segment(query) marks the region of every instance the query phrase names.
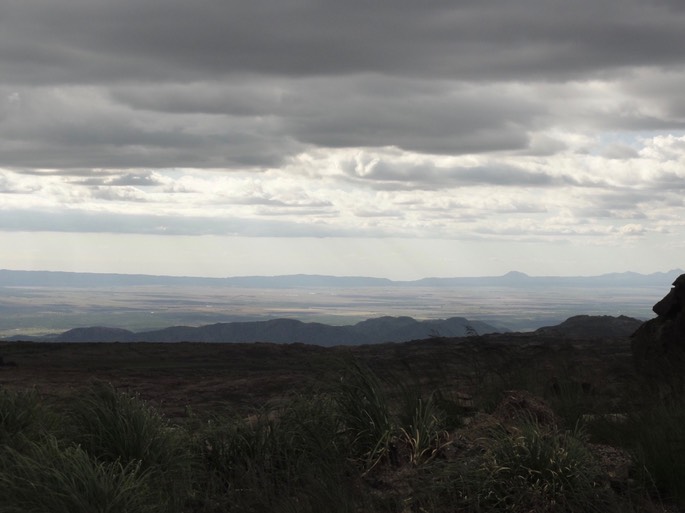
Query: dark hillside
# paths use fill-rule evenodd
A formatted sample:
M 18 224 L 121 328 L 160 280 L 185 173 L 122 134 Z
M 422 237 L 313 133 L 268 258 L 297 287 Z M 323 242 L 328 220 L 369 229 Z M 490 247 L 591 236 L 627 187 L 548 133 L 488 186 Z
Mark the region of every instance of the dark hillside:
M 536 332 L 537 334 L 573 338 L 580 338 L 584 339 L 593 338 L 616 337 L 628 337 L 634 333 L 644 322 L 634 318 L 623 316 L 616 317 L 608 316 L 601 316 L 579 315 L 570 318 L 558 325 L 539 328 Z
M 63 333 L 54 338 L 54 342 L 70 342 L 74 343 L 95 341 L 104 342 L 129 342 L 135 340 L 135 334 L 129 330 L 117 328 L 105 327 L 89 327 L 87 328 L 74 328 Z
M 25 340 L 65 342 L 161 342 L 243 343 L 256 342 L 315 344 L 323 346 L 354 345 L 390 342 L 402 342 L 434 336 L 445 336 L 458 337 L 476 333 L 483 334 L 502 331 L 482 321 L 471 321 L 462 317 L 434 320 L 419 321 L 409 317 L 394 317 L 386 316 L 360 322 L 354 325 L 334 326 L 316 322 L 303 322 L 298 320 L 281 318 L 264 321 L 218 323 L 196 327 L 188 326 L 174 326 L 158 330 L 135 333 L 122 329 L 100 327 L 78 328 L 67 331 L 55 337 L 44 337 L 32 338 L 19 335 L 11 338 L 14 340 Z
M 192 404 L 195 410 L 207 410 L 221 404 L 229 408 L 252 408 L 287 395 L 336 383 L 343 368 L 355 360 L 367 365 L 381 376 L 417 380 L 424 384 L 472 396 L 488 392 L 483 382 L 498 383 L 510 389 L 533 381 L 541 391 L 556 378 L 574 372 L 577 380 L 590 383 L 598 390 L 609 393 L 633 372 L 628 338 L 610 338 L 600 342 L 583 339 L 561 339 L 553 336 L 514 333 L 458 338 L 434 338 L 409 342 L 333 347 L 299 344 L 249 343 L 221 344 L 191 343 L 50 343 L 0 342 L 0 357 L 17 364 L 0 368 L 0 385 L 35 386 L 51 394 L 57 394 L 85 386 L 93 379 L 103 380 L 136 392 L 158 403 L 175 416 L 182 415 L 186 404 Z

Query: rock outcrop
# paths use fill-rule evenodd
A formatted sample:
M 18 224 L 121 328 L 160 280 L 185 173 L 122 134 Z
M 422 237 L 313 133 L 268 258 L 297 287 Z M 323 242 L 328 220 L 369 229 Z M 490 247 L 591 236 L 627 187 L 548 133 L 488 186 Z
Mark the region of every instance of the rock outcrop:
M 676 279 L 670 292 L 660 301 L 654 305 L 653 310 L 658 316 L 646 322 L 632 335 L 631 347 L 636 368 L 648 381 L 664 393 L 684 392 L 685 378 L 685 273 Z

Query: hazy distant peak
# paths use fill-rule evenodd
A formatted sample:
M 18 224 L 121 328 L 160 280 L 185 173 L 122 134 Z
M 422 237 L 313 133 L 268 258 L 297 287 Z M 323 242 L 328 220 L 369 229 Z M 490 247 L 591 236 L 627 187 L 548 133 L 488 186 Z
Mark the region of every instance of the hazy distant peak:
M 510 271 L 508 272 L 501 277 L 506 278 L 510 278 L 523 279 L 531 277 L 525 273 L 517 271 Z
M 108 342 L 129 341 L 133 339 L 134 335 L 132 331 L 120 328 L 97 326 L 92 327 L 84 327 L 74 328 L 63 333 L 53 339 L 57 342 L 87 342 L 94 341 Z

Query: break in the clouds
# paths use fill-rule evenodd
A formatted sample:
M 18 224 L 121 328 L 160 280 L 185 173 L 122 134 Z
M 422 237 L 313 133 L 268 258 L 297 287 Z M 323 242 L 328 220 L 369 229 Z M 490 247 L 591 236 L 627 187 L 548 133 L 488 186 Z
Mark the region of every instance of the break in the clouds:
M 628 250 L 647 258 L 658 248 L 661 259 L 679 267 L 677 249 L 685 236 L 685 99 L 685 10 L 681 2 L 664 0 L 607 0 L 563 2 L 557 0 L 394 2 L 272 1 L 8 0 L 0 9 L 0 233 L 102 233 L 173 237 L 214 236 L 235 240 L 325 238 L 459 241 L 464 244 L 506 243 L 527 248 L 554 247 L 548 259 L 552 263 L 563 244 L 585 249 L 602 245 L 623 255 Z M 350 271 L 334 269 L 338 274 L 363 273 L 363 262 L 352 259 Z M 452 274 L 487 272 L 455 268 Z M 607 268 L 620 259 L 606 257 Z

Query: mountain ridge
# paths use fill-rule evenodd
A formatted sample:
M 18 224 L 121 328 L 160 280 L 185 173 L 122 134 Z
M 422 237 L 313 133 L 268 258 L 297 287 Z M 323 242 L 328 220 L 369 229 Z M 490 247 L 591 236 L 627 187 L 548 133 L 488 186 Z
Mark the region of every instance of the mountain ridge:
M 563 286 L 630 286 L 651 284 L 662 287 L 668 285 L 685 271 L 678 269 L 647 274 L 642 274 L 633 272 L 609 273 L 592 276 L 531 276 L 518 271 L 510 271 L 500 276 L 462 277 L 429 277 L 413 280 L 393 280 L 385 278 L 358 276 L 338 276 L 314 274 L 297 274 L 266 276 L 240 276 L 217 278 L 212 277 L 106 273 L 89 273 L 58 271 L 33 271 L 0 269 L 0 286 L 104 287 L 142 285 L 219 286 L 254 288 L 342 287 L 385 287 L 389 286 L 404 287 L 428 286 L 433 287 L 472 286 L 514 286 L 518 287 Z

